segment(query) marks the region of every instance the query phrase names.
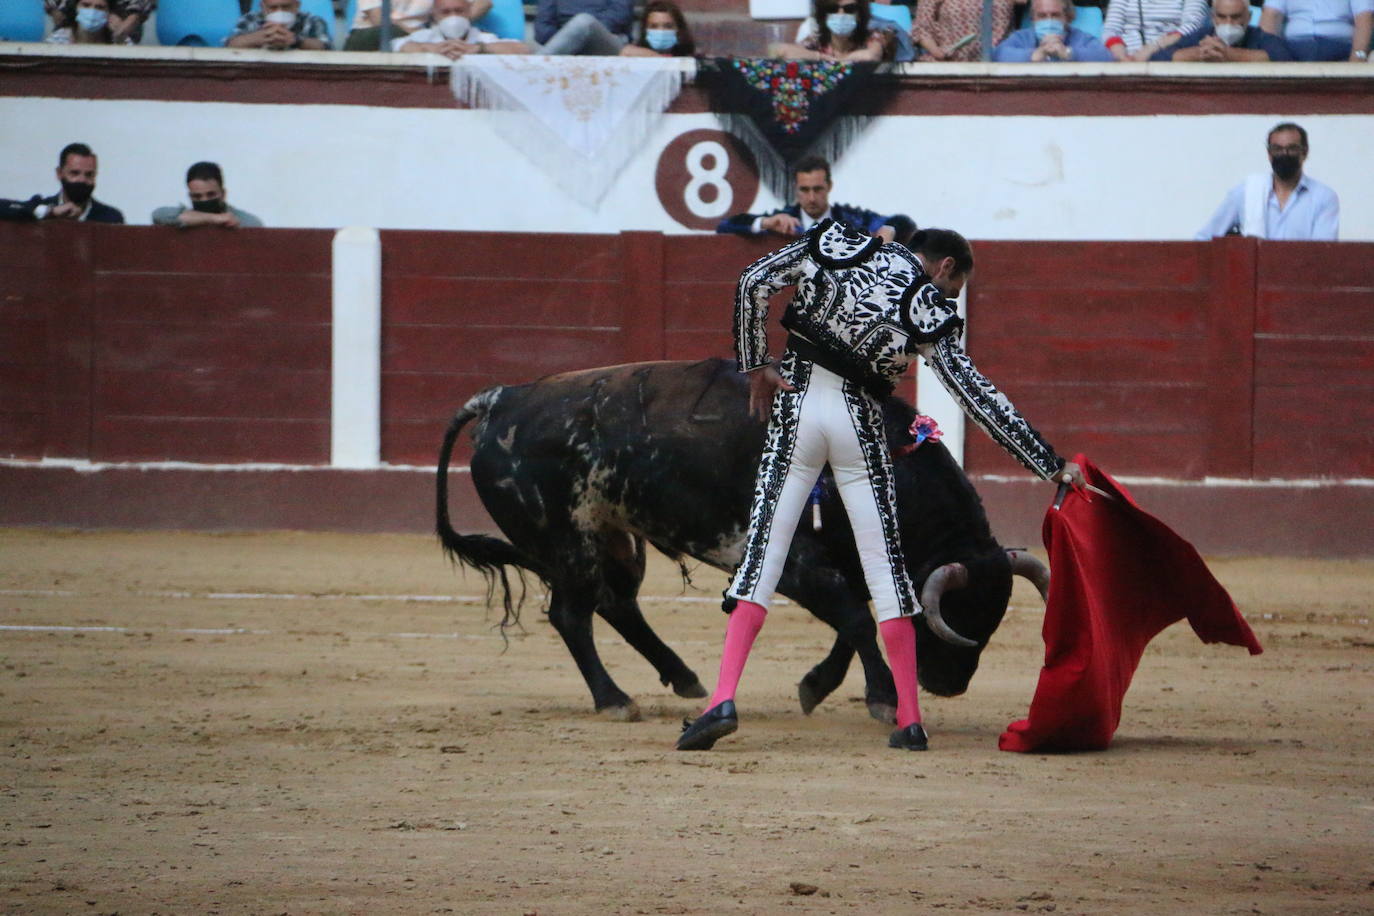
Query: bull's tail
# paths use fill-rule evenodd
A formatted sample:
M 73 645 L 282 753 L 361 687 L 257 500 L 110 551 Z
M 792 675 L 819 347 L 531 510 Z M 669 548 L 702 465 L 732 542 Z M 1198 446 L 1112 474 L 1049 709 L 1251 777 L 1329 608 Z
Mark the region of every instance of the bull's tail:
M 445 553 L 451 562 L 472 568 L 482 574 L 486 583 L 488 602 L 492 599 L 499 583 L 504 614 L 500 624 L 504 636 L 506 627 L 519 624 L 519 612 L 525 596 L 525 569 L 543 578 L 542 571 L 526 556 L 513 545 L 499 538 L 481 534 L 460 534 L 452 527 L 448 510 L 448 470 L 454 444 L 463 427 L 472 420 L 484 416 L 501 389 L 493 388 L 482 392 L 472 398 L 455 414 L 444 436 L 438 459 L 436 491 L 436 533 Z M 508 567 L 514 567 L 520 583 L 520 599 L 514 600 Z

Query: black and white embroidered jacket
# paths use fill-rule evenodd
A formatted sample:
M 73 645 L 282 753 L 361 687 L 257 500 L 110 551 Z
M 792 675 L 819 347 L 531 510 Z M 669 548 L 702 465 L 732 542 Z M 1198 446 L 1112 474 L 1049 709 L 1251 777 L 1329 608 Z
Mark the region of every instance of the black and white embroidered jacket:
M 1032 472 L 1049 480 L 1065 463 L 1001 392 L 977 370 L 958 342 L 962 323 L 953 304 L 930 282 L 919 260 L 905 246 L 890 244 L 827 220 L 798 240 L 748 266 L 737 286 L 734 332 L 739 369 L 747 372 L 768 365 L 766 322 L 769 298 L 789 285 L 797 289 L 781 322 L 790 332 L 817 347 L 847 378 L 895 383 L 919 353 L 966 413 L 990 436 Z

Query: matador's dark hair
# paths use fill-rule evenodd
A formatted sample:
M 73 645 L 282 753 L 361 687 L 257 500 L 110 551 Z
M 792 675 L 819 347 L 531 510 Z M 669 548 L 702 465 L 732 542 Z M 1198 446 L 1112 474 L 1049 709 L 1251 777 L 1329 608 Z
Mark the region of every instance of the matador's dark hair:
M 929 228 L 916 231 L 908 244 L 910 250 L 923 255 L 928 262 L 938 262 L 949 256 L 955 260 L 955 274 L 967 274 L 973 270 L 974 260 L 970 244 L 960 233 L 947 229 Z

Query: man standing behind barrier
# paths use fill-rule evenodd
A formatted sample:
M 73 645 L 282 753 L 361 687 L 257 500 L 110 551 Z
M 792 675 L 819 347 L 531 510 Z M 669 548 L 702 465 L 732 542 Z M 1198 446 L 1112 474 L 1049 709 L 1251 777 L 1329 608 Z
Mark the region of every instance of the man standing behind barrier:
M 224 42 L 227 47 L 278 50 L 298 49 L 307 50 L 327 50 L 331 48 L 329 27 L 322 18 L 313 14 L 301 12 L 299 0 L 262 0 L 260 9 L 251 11 L 240 18 L 233 32 Z
M 62 186 L 58 194 L 47 197 L 36 195 L 26 201 L 0 200 L 0 220 L 27 221 L 55 219 L 120 224 L 124 223 L 123 215 L 118 209 L 95 200 L 93 196 L 98 168 L 97 158 L 91 148 L 83 143 L 71 143 L 61 151 L 56 176 Z
M 1286 122 L 1275 126 L 1268 135 L 1267 146 L 1272 173 L 1256 173 L 1232 189 L 1209 221 L 1195 236 L 1196 241 L 1225 235 L 1243 235 L 1272 240 L 1300 240 L 1335 241 L 1339 236 L 1339 200 L 1334 190 L 1304 173 L 1302 168 L 1309 150 L 1307 132 L 1297 124 Z
M 890 244 L 828 220 L 802 238 L 748 266 L 737 287 L 734 332 L 739 369 L 749 374 L 751 412 L 770 421 L 759 466 L 743 556 L 725 593 L 724 608 L 729 614 L 718 682 L 704 714 L 684 727 L 678 750 L 706 750 L 739 726 L 733 695 L 784 567 L 800 515 L 824 466 L 829 463 L 851 527 L 898 695 L 897 728 L 889 737 L 889 747 L 917 751 L 928 747 L 918 704 L 914 615 L 923 611 L 908 575 L 896 510 L 893 465 L 881 403 L 919 352 L 969 416 L 1024 465 L 1045 480 L 1080 480 L 1079 467 L 1060 458 L 965 355 L 958 340 L 962 322 L 950 300 L 958 296 L 973 268 L 972 248 L 959 233 L 938 229 L 918 231 L 907 246 Z M 791 285 L 797 290 L 782 322 L 790 332 L 783 360 L 775 370 L 767 351 L 766 317 L 770 297 Z
M 191 207 L 180 205 L 159 208 L 153 211 L 151 218 L 154 225 L 175 226 L 186 228 L 213 226 L 224 228 L 263 228 L 261 220 L 252 214 L 229 205 L 220 167 L 214 162 L 197 162 L 188 169 L 186 181 Z
M 717 233 L 758 235 L 766 232 L 789 237 L 801 235 L 829 217 L 852 229 L 881 238 L 885 242 L 895 241 L 905 243 L 915 230 L 916 225 L 907 215 L 884 216 L 863 208 L 842 204 L 831 204 L 829 198 L 833 186 L 830 163 L 820 156 L 809 156 L 797 162 L 793 167 L 794 188 L 798 202 L 766 214 L 741 213 L 723 220 L 717 227 Z

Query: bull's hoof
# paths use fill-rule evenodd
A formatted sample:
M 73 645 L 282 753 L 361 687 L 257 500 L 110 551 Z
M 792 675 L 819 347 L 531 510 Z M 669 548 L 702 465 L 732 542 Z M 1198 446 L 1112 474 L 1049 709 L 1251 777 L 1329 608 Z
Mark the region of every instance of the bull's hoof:
M 801 707 L 804 714 L 810 715 L 814 710 L 826 697 L 829 693 L 817 690 L 808 677 L 803 679 L 798 685 L 798 696 Z
M 625 722 L 641 722 L 642 716 L 639 706 L 632 700 L 628 700 L 625 704 L 621 705 L 604 707 L 598 710 L 598 714 L 611 720 Z
M 879 700 L 869 700 L 867 706 L 870 716 L 876 720 L 888 724 L 895 724 L 897 712 L 895 704 Z
M 685 698 L 703 698 L 709 696 L 708 692 L 700 682 L 699 679 L 694 678 L 691 683 L 681 685 L 677 684 L 672 685 L 674 692 L 677 696 Z

